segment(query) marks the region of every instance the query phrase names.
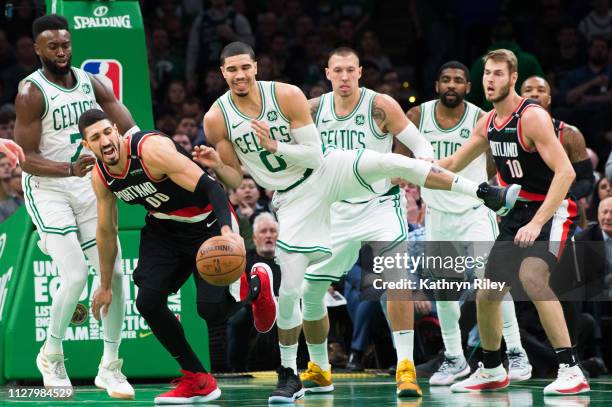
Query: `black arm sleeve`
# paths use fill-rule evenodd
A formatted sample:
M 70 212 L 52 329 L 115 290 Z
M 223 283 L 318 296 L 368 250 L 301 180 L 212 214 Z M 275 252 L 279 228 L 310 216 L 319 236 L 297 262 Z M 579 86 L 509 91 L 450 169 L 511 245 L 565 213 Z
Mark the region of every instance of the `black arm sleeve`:
M 198 198 L 204 201 L 208 200 L 211 204 L 216 217 L 218 220 L 220 227 L 227 225 L 231 228 L 232 226 L 230 205 L 224 190 L 220 184 L 210 176 L 205 173 L 199 179 L 194 192 Z
M 594 186 L 595 181 L 592 167 L 590 159 L 587 159 L 576 163 L 573 163 L 573 165 L 576 175 L 575 181 L 570 188 L 570 193 L 577 199 L 579 199 L 588 196 L 592 193 Z

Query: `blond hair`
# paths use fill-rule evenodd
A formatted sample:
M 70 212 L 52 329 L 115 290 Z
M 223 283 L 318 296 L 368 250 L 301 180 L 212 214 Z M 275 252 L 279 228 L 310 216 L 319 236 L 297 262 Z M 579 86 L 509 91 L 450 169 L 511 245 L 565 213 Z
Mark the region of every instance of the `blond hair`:
M 511 51 L 507 49 L 497 49 L 488 52 L 483 58 L 484 65 L 488 60 L 492 60 L 496 62 L 506 62 L 508 67 L 511 74 L 518 71 L 518 63 L 516 55 Z

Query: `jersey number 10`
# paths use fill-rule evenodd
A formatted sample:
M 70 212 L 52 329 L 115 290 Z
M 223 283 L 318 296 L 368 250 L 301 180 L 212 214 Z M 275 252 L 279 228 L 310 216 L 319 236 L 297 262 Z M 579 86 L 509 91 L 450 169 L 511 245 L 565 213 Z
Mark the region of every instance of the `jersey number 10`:
M 513 178 L 522 178 L 523 176 L 523 171 L 520 163 L 519 160 L 513 160 L 507 159 L 506 163 Z

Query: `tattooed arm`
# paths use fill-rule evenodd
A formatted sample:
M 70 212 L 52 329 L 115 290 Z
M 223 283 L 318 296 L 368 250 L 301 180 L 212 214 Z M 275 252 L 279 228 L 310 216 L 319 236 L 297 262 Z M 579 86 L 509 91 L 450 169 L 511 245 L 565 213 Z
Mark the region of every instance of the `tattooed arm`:
M 308 103 L 310 107 L 310 112 L 312 119 L 316 126 L 316 118 L 319 108 L 321 100 L 321 97 L 316 97 L 318 98 L 313 98 L 308 100 Z

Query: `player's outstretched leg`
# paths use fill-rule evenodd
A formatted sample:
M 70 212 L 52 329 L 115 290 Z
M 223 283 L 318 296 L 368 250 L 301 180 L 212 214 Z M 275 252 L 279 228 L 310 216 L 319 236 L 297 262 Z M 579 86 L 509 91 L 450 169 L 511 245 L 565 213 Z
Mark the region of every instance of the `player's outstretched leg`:
M 252 305 L 253 319 L 254 325 L 258 332 L 263 333 L 270 331 L 276 322 L 278 305 L 273 289 L 274 283 L 272 271 L 268 265 L 262 262 L 253 264 L 250 274 L 250 280 L 247 294 L 243 296 L 241 291 L 241 300 L 250 300 Z M 246 275 L 243 276 L 246 281 Z
M 427 161 L 409 158 L 405 156 L 391 153 L 383 154 L 367 149 L 357 156 L 357 172 L 366 184 L 370 185 L 379 180 L 389 178 L 400 178 L 431 189 L 449 190 L 482 200 L 486 206 L 502 216 L 506 214 L 513 208 L 521 189 L 520 185 L 512 184 L 505 187 L 497 187 L 484 182 L 479 185 L 468 179 L 445 170 Z
M 331 366 L 329 362 L 327 347 L 327 338 L 329 331 L 329 321 L 326 307 L 324 301 L 324 297 L 330 285 L 329 281 L 319 281 L 305 279 L 303 289 L 303 328 L 307 344 L 310 359 L 307 370 L 300 374 L 300 378 L 305 388 L 306 392 L 317 393 L 324 393 L 333 391 L 334 387 L 332 381 Z

